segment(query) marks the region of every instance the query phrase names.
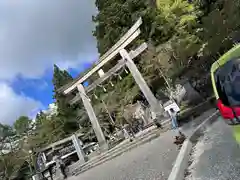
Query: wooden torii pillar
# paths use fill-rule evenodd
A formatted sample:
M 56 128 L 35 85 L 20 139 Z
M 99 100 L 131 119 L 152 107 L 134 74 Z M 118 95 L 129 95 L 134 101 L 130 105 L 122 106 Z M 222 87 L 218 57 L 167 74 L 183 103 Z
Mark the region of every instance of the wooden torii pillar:
M 158 101 L 152 92 L 144 79 L 139 71 L 137 67 L 133 61 L 133 60 L 129 54 L 125 49 L 122 49 L 120 52 L 120 54 L 125 61 L 126 61 L 126 65 L 130 71 L 135 81 L 138 85 L 140 89 L 144 95 L 148 102 L 153 112 L 154 112 L 158 115 L 160 113 L 162 113 L 162 108 L 160 108 L 160 105 Z
M 101 149 L 101 151 L 104 151 L 108 149 L 108 145 L 106 141 L 105 137 L 99 123 L 92 106 L 91 103 L 91 102 L 86 93 L 83 85 L 82 84 L 78 84 L 77 87 L 82 100 L 84 106 L 86 110 L 90 120 L 95 133 L 98 141 L 98 143 Z
M 141 45 L 135 50 L 128 53 L 125 49 L 130 43 L 140 35 L 140 30 L 139 28 L 142 23 L 142 19 L 140 18 L 121 39 L 108 51 L 102 56 L 94 68 L 92 69 L 85 75 L 76 79 L 71 83 L 66 85 L 59 89 L 59 91 L 63 91 L 64 94 L 68 94 L 74 90 L 77 89 L 80 93 L 69 103 L 73 104 L 82 99 L 85 108 L 87 112 L 98 141 L 100 147 L 104 152 L 108 147 L 105 138 L 100 126 L 97 118 L 95 114 L 89 98 L 88 99 L 87 93 L 91 91 L 106 80 L 113 75 L 118 71 L 125 66 L 127 66 L 137 84 L 142 92 L 149 103 L 152 111 L 156 114 L 162 113 L 162 107 L 151 91 L 146 82 L 137 68 L 133 61 L 133 59 L 143 52 L 147 47 L 146 42 Z M 88 86 L 84 88 L 82 84 L 84 82 L 92 75 L 98 71 L 108 62 L 116 57 L 120 53 L 122 60 L 119 60 L 118 63 L 101 77 L 94 82 Z

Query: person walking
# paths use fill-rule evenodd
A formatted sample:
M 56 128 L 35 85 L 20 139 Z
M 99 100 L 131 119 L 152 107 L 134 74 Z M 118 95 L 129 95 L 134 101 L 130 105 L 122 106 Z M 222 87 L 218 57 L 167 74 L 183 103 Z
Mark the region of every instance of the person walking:
M 58 170 L 59 168 L 65 180 L 67 177 L 65 170 L 66 168 L 64 163 L 59 154 L 60 153 L 55 152 L 54 154 L 55 154 L 53 158 L 53 159 L 56 163 L 56 167 Z

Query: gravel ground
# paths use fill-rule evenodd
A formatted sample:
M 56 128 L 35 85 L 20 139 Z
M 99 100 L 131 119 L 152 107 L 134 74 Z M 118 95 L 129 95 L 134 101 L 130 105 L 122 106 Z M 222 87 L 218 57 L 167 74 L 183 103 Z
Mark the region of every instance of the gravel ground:
M 188 180 L 240 180 L 240 148 L 233 137 L 231 127 L 225 124 L 223 120 L 220 117 L 213 125 L 209 127 L 203 137 L 196 145 L 193 152 L 192 158 L 193 162 L 189 169 L 191 175 L 185 179 Z

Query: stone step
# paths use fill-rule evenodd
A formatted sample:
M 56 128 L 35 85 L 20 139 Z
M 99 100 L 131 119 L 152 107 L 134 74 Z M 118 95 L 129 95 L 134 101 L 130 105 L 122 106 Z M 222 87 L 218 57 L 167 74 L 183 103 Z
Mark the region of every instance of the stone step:
M 99 165 L 112 159 L 124 153 L 125 152 L 130 150 L 140 145 L 150 141 L 158 137 L 160 135 L 154 134 L 150 135 L 148 137 L 133 144 L 132 144 L 125 148 L 115 152 L 116 153 L 112 153 L 108 155 L 103 158 L 99 159 L 100 160 L 86 165 L 82 167 L 81 168 L 78 172 L 74 173 L 75 176 L 79 175 L 79 174 L 84 172 Z
M 74 170 L 73 175 L 74 174 L 75 174 L 74 172 L 77 172 L 86 166 L 90 165 L 88 164 L 93 164 L 98 162 L 119 151 L 119 152 L 123 149 L 125 149 L 131 145 L 132 144 L 134 144 L 144 138 L 145 137 L 141 137 L 137 139 L 133 139 L 135 140 L 132 142 L 129 141 L 116 148 L 111 149 L 108 151 L 102 154 L 101 154 L 94 158 L 81 165 L 77 165 L 79 166 L 75 169 Z
M 122 148 L 128 147 L 128 146 L 136 141 L 140 140 L 150 133 L 151 133 L 153 132 L 149 132 L 145 134 L 134 139 L 134 142 L 130 142 L 130 140 L 125 140 L 125 142 L 120 145 L 118 145 L 107 151 L 97 156 L 92 158 L 88 161 L 85 163 L 81 165 L 80 163 L 78 166 L 78 168 L 93 162 L 98 161 L 111 153 L 113 153 L 119 150 L 120 149 L 124 149 Z
M 165 124 L 161 130 L 157 129 L 152 130 L 143 135 L 136 138 L 131 142 L 129 141 L 119 146 L 108 151 L 81 165 L 80 165 L 76 168 L 75 168 L 71 171 L 73 175 L 76 175 L 86 170 L 84 169 L 89 169 L 109 160 L 114 158 L 114 157 L 118 156 L 127 151 L 137 146 L 147 142 L 159 136 L 161 132 L 163 132 L 169 129 L 170 125 L 169 127 L 170 122 L 166 123 Z

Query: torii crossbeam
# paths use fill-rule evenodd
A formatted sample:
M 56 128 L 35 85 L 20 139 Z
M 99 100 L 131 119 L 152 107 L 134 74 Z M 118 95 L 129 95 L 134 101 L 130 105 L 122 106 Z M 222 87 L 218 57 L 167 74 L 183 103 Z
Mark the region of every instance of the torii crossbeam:
M 87 112 L 97 138 L 100 147 L 104 152 L 108 147 L 105 138 L 91 104 L 90 100 L 87 95 L 88 91 L 89 92 L 99 85 L 105 81 L 111 76 L 122 68 L 127 67 L 131 73 L 135 81 L 144 95 L 148 102 L 152 111 L 156 114 L 162 113 L 162 107 L 151 91 L 146 82 L 139 71 L 137 67 L 133 61 L 133 59 L 142 53 L 147 47 L 146 43 L 141 44 L 137 49 L 133 50 L 128 53 L 125 48 L 140 35 L 140 25 L 142 24 L 142 20 L 140 17 L 138 20 L 122 38 L 107 52 L 103 55 L 97 63 L 95 67 L 91 69 L 83 76 L 77 78 L 72 82 L 66 85 L 58 90 L 64 93 L 64 94 L 68 94 L 77 89 L 80 93 L 69 103 L 73 104 L 82 99 L 85 108 Z M 85 88 L 82 84 L 84 82 L 95 73 L 101 69 L 106 63 L 114 59 L 119 53 L 122 58 L 118 63 L 101 77 L 91 84 Z

